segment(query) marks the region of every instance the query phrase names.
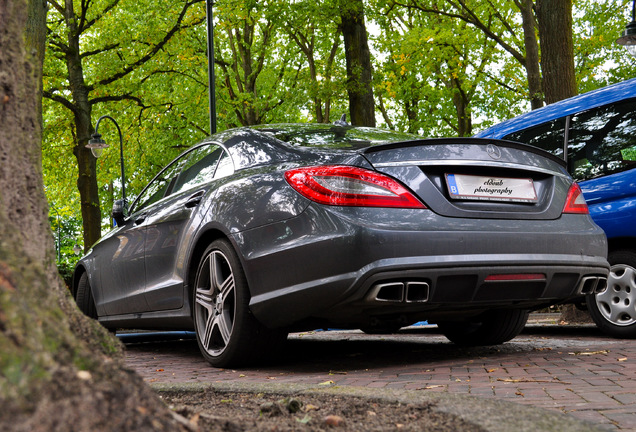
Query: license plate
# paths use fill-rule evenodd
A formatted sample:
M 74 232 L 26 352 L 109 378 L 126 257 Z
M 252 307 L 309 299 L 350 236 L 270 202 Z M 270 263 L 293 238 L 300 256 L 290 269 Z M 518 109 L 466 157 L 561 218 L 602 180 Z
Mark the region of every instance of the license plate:
M 504 201 L 511 202 L 528 202 L 533 203 L 538 201 L 534 185 L 533 180 L 529 178 L 512 178 L 480 176 L 457 174 L 446 174 L 446 181 L 451 198 L 455 199 L 468 200 Z

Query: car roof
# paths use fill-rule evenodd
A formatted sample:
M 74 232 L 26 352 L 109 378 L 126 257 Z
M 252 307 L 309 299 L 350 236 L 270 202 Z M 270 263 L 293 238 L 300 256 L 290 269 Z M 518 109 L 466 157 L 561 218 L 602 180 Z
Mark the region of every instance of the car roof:
M 560 101 L 532 111 L 502 122 L 475 134 L 474 137 L 489 137 L 498 138 L 503 137 L 513 132 L 580 112 L 589 109 L 626 99 L 636 97 L 636 78 L 608 86 Z

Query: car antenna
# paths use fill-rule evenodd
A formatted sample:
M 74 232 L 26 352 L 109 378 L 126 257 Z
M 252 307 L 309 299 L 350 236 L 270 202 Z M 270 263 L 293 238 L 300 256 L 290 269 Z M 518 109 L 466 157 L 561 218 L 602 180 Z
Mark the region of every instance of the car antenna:
M 351 126 L 346 120 L 346 114 L 342 114 L 341 118 L 340 119 L 333 122 L 334 125 L 339 126 Z

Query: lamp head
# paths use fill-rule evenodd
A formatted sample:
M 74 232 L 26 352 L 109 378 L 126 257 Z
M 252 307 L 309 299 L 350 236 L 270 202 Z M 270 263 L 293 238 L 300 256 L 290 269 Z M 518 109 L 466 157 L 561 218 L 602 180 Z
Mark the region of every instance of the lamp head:
M 97 158 L 99 157 L 104 149 L 110 146 L 104 141 L 99 133 L 94 133 L 85 148 L 89 148 L 93 154 L 94 157 Z
M 622 36 L 617 39 L 616 42 L 621 45 L 625 47 L 631 55 L 636 57 L 636 21 L 633 21 L 628 24 L 623 32 Z

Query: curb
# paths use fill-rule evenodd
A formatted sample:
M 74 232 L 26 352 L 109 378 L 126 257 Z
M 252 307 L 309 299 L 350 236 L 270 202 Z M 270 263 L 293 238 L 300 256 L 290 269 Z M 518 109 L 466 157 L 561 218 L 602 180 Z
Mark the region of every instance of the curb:
M 561 432 L 591 432 L 608 431 L 600 426 L 573 417 L 563 413 L 558 413 L 544 409 L 501 400 L 487 400 L 467 395 L 444 393 L 425 393 L 416 391 L 381 389 L 372 389 L 357 387 L 332 386 L 328 387 L 313 385 L 263 383 L 187 383 L 171 384 L 159 383 L 150 385 L 158 393 L 170 391 L 193 392 L 208 390 L 229 393 L 233 392 L 290 395 L 308 395 L 317 394 L 363 398 L 373 401 L 397 402 L 415 404 L 432 403 L 431 409 L 458 417 L 467 422 L 480 427 L 489 432 L 518 432 L 522 431 Z

